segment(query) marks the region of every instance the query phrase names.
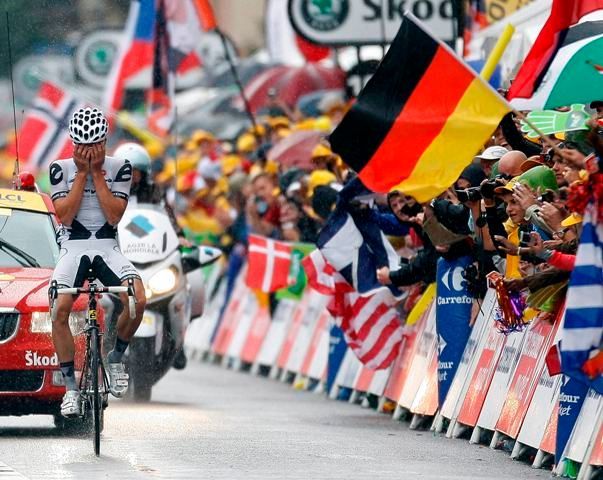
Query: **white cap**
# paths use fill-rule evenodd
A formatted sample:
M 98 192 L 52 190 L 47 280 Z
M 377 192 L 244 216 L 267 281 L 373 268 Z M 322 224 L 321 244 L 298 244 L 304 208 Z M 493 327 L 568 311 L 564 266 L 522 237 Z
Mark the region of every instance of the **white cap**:
M 493 146 L 487 148 L 480 154 L 475 157 L 484 160 L 496 161 L 498 160 L 509 151 L 505 148 L 500 146 Z

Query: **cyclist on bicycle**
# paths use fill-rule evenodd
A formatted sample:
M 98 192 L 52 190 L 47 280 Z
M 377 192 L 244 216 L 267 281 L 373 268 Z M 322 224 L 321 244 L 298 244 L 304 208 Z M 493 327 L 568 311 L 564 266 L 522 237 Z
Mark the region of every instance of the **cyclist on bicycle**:
M 143 284 L 134 266 L 121 254 L 117 240 L 117 226 L 127 206 L 132 177 L 132 166 L 129 162 L 106 156 L 105 151 L 108 123 L 102 113 L 97 108 L 83 108 L 74 113 L 69 124 L 69 132 L 74 144 L 73 158 L 54 161 L 49 168 L 51 194 L 56 212 L 62 223 L 57 235 L 60 246 L 60 256 L 52 277 L 58 288 L 82 287 L 90 268 L 98 280 L 106 286 L 128 285 L 128 279 L 133 279 L 136 298 L 136 314 L 134 319 L 129 319 L 129 309 L 125 308 L 118 320 L 115 347 L 107 354 L 107 367 L 111 394 L 121 398 L 127 390 L 129 378 L 125 371 L 122 358 L 131 338 L 140 324 L 146 303 Z M 75 347 L 68 321 L 74 299 L 69 295 L 58 295 L 55 306 L 56 317 L 53 323 L 52 336 L 66 387 L 66 392 L 61 407 L 63 416 L 72 417 L 81 415 L 80 395 L 74 371 L 74 361 Z M 122 302 L 127 302 L 127 295 L 122 293 Z

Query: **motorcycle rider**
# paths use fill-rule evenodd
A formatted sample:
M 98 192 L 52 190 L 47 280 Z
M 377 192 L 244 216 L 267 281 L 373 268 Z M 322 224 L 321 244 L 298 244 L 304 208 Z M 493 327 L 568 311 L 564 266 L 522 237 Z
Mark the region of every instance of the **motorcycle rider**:
M 165 199 L 165 193 L 151 180 L 151 159 L 146 149 L 142 146 L 133 142 L 129 142 L 121 145 L 114 151 L 114 156 L 123 161 L 128 161 L 132 166 L 132 180 L 128 205 L 132 206 L 139 203 L 157 204 L 162 206 L 166 211 L 182 245 L 187 247 L 192 245 L 186 239 L 183 231 L 177 221 L 173 210 L 169 204 Z
M 128 203 L 128 207 L 134 207 L 138 204 L 143 203 L 159 205 L 165 210 L 178 237 L 180 245 L 187 247 L 193 246 L 186 238 L 184 233 L 177 221 L 172 208 L 165 198 L 165 193 L 151 180 L 151 159 L 149 154 L 143 146 L 133 142 L 129 142 L 121 145 L 114 151 L 114 156 L 119 159 L 132 165 L 132 181 Z M 180 350 L 174 360 L 173 366 L 178 369 L 182 369 L 186 366 L 187 362 L 186 356 L 183 350 Z
M 74 112 L 69 124 L 69 133 L 74 145 L 73 158 L 53 161 L 49 168 L 52 200 L 57 214 L 62 223 L 57 233 L 61 253 L 52 276 L 53 283 L 60 287 L 81 287 L 86 279 L 88 269 L 92 269 L 97 278 L 106 286 L 128 285 L 128 279 L 133 279 L 136 298 L 136 316 L 130 320 L 128 308 L 124 310 L 117 323 L 117 332 L 114 348 L 106 355 L 111 394 L 121 398 L 127 390 L 129 378 L 125 371 L 122 358 L 131 338 L 141 322 L 146 302 L 145 293 L 140 277 L 133 265 L 121 254 L 116 238 L 117 226 L 123 215 L 127 205 L 132 177 L 132 164 L 107 156 L 105 151 L 108 128 L 107 120 L 98 109 L 85 107 Z M 59 295 L 55 304 L 55 318 L 52 324 L 52 336 L 66 388 L 61 408 L 62 416 L 76 417 L 81 415 L 81 401 L 74 370 L 75 345 L 69 325 L 69 318 L 74 299 L 71 295 Z M 122 302 L 127 302 L 127 296 L 122 293 Z

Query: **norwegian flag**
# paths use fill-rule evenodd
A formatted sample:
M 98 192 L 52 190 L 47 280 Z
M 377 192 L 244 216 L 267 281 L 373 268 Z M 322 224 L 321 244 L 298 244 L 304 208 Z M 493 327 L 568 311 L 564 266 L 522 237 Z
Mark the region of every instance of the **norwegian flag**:
M 43 168 L 53 161 L 60 158 L 67 158 L 72 155 L 73 147 L 68 131 L 69 121 L 74 111 L 86 105 L 51 82 L 42 82 L 37 95 L 26 114 L 17 138 L 20 160 L 25 168 L 33 172 Z M 14 141 L 9 147 L 9 155 L 16 155 L 16 145 Z
M 402 325 L 397 312 L 391 305 L 391 296 L 387 290 L 378 290 L 366 295 L 360 295 L 324 258 L 319 250 L 315 250 L 302 261 L 310 286 L 325 295 L 331 295 L 331 300 L 327 308 L 344 334 L 347 343 L 360 361 L 369 369 L 376 370 L 387 368 L 397 358 L 403 338 L 403 332 Z
M 256 235 L 248 235 L 249 246 L 248 253 L 248 267 L 246 279 L 246 283 L 249 288 L 260 290 L 267 293 L 276 291 L 289 285 L 289 274 L 291 262 L 292 248 L 289 244 L 264 237 Z

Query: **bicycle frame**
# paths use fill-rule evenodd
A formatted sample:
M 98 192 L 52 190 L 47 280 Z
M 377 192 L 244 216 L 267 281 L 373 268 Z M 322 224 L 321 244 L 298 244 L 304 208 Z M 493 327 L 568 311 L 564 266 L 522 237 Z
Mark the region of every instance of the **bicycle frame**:
M 135 313 L 135 303 L 133 279 L 128 279 L 128 286 L 110 287 L 100 287 L 95 283 L 96 279 L 91 269 L 88 276 L 88 286 L 84 288 L 57 288 L 56 282 L 52 283 L 49 291 L 51 318 L 55 319 L 54 303 L 59 294 L 77 295 L 88 294 L 88 307 L 86 317 L 86 326 L 84 330 L 86 337 L 86 351 L 79 384 L 80 395 L 84 409 L 82 413 L 83 418 L 87 416 L 87 410 L 91 412 L 94 434 L 94 450 L 96 455 L 100 456 L 100 436 L 103 426 L 103 412 L 108 404 L 109 382 L 102 357 L 102 351 L 101 338 L 103 334 L 98 323 L 97 298 L 101 293 L 128 293 L 129 316 L 132 317 Z
M 103 334 L 97 321 L 97 298 L 93 285 L 89 294 L 88 301 L 88 308 L 86 318 L 86 326 L 84 329 L 86 336 L 86 350 L 79 385 L 80 393 L 85 401 L 85 405 L 91 405 L 91 389 L 93 386 L 91 354 L 93 350 L 91 342 L 96 341 L 96 351 L 101 353 L 101 338 Z M 103 387 L 100 393 L 103 397 L 103 409 L 106 405 L 106 397 L 109 391 L 109 383 L 102 358 L 100 358 L 98 363 L 100 367 L 102 383 Z M 96 336 L 91 332 L 96 330 Z

